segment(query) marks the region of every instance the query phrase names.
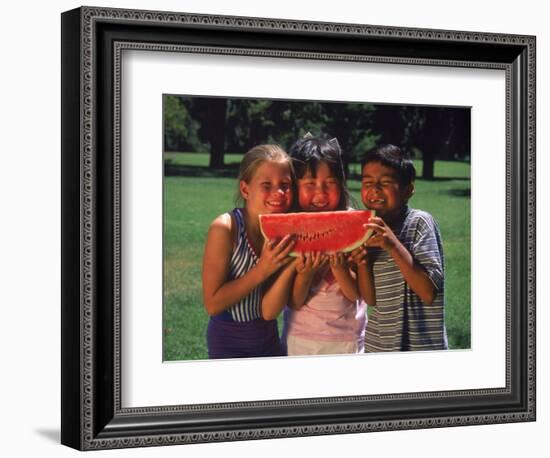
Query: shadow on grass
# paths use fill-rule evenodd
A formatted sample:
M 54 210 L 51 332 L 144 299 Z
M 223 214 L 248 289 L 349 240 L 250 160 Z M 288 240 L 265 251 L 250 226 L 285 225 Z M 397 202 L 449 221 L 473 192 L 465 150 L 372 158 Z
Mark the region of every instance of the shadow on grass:
M 471 196 L 471 192 L 470 188 L 467 188 L 463 189 L 451 189 L 447 191 L 448 194 L 454 197 L 466 197 L 470 198 Z
M 165 176 L 179 176 L 202 177 L 213 177 L 236 178 L 238 174 L 239 163 L 226 164 L 221 168 L 217 169 L 213 169 L 207 166 L 176 164 L 169 160 L 164 163 L 164 172 Z M 449 181 L 469 181 L 470 177 L 437 177 L 427 180 L 420 177 L 416 181 L 442 182 Z M 350 173 L 347 180 L 354 181 L 361 181 L 361 175 L 356 173 Z M 361 187 L 349 186 L 350 191 L 359 191 Z M 469 189 L 467 194 L 463 194 L 460 196 L 469 196 Z M 461 192 L 466 190 L 455 190 Z M 461 194 L 454 194 L 458 196 Z
M 430 179 L 425 179 L 421 177 L 416 178 L 416 180 L 431 182 L 435 182 L 456 181 L 470 181 L 470 177 L 466 177 L 462 176 L 460 177 L 434 177 Z
M 213 177 L 236 178 L 238 175 L 239 164 L 237 163 L 224 165 L 224 167 L 219 169 L 212 169 L 206 166 L 199 166 L 175 164 L 165 161 L 164 170 L 164 176 L 179 176 L 202 177 L 206 177 L 210 178 Z
M 449 337 L 449 349 L 471 349 L 471 342 L 470 333 L 466 333 L 456 329 L 447 329 L 447 333 Z
M 416 181 L 436 182 L 459 181 L 470 181 L 470 177 L 459 176 L 455 177 L 434 177 L 430 179 L 426 179 L 420 176 L 416 177 Z M 361 181 L 362 177 L 359 173 L 350 173 L 348 176 L 348 180 L 354 180 Z

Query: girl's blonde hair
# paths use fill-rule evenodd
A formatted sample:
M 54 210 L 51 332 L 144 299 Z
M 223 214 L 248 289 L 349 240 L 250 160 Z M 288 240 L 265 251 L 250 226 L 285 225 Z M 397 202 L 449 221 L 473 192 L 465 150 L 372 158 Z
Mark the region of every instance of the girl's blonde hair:
M 246 153 L 241 161 L 239 168 L 237 190 L 234 199 L 236 206 L 243 205 L 244 201 L 241 195 L 239 184 L 241 180 L 249 184 L 257 170 L 263 163 L 268 162 L 284 163 L 288 164 L 291 176 L 293 190 L 295 181 L 293 165 L 291 160 L 287 153 L 278 144 L 261 144 L 253 147 Z

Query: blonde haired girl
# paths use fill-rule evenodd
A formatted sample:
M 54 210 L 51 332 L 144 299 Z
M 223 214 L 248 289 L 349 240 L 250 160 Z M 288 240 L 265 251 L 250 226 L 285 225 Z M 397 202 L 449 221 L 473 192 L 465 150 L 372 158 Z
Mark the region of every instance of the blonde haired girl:
M 264 241 L 260 231 L 258 215 L 262 214 L 286 212 L 292 205 L 293 195 L 293 170 L 291 161 L 286 152 L 276 145 L 259 145 L 246 152 L 239 169 L 237 201 L 242 201 L 245 205 L 217 217 L 210 226 L 204 251 L 202 279 L 204 305 L 210 317 L 207 332 L 208 358 L 222 358 L 280 356 L 282 352 L 275 318 L 281 310 L 289 290 L 278 284 L 268 288 L 277 273 L 283 270 L 289 279 L 293 269 L 280 269 L 291 261 L 288 255 L 295 243 L 287 236 L 278 242 Z

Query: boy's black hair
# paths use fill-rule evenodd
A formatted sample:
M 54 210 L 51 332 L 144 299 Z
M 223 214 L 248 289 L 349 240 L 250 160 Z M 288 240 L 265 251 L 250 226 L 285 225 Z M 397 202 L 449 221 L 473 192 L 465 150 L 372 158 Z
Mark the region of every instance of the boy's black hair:
M 403 186 L 407 186 L 415 181 L 416 177 L 416 171 L 413 163 L 408 154 L 395 145 L 388 144 L 369 150 L 363 157 L 361 163 L 361 171 L 367 163 L 374 162 L 379 162 L 383 165 L 393 169 L 397 172 L 400 183 Z
M 340 147 L 336 137 L 329 140 L 315 137 L 308 133 L 302 138 L 296 141 L 289 150 L 289 154 L 292 159 L 296 179 L 304 178 L 308 170 L 315 179 L 318 167 L 322 162 L 326 163 L 330 170 L 332 175 L 337 179 L 341 187 L 341 194 L 337 209 L 340 210 L 347 210 L 349 203 L 349 192 L 347 188 Z

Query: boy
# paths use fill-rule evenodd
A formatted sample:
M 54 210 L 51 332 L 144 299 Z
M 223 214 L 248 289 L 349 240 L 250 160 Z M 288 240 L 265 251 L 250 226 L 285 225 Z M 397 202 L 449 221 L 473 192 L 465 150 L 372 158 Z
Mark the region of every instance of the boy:
M 374 231 L 366 244 L 367 250 L 363 246 L 351 254 L 358 267 L 358 284 L 361 294 L 368 305 L 375 307 L 366 327 L 365 352 L 435 350 L 448 349 L 444 319 L 444 265 L 441 239 L 438 226 L 431 215 L 425 211 L 409 208 L 407 204 L 414 191 L 415 169 L 411 160 L 396 146 L 386 145 L 367 153 L 362 162 L 362 175 L 361 198 L 365 207 L 376 211 L 376 215 L 365 226 Z

